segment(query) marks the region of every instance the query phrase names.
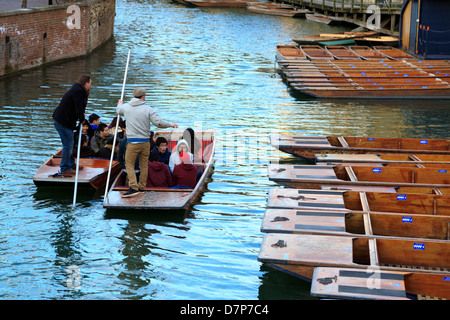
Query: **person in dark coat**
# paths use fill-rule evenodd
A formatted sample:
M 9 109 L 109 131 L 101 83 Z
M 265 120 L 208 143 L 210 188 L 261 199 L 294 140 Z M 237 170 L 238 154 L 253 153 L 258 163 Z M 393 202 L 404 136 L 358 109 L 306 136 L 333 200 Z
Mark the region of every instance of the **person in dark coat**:
M 168 149 L 168 143 L 166 138 L 164 137 L 158 137 L 156 140 L 155 145 L 153 148 L 153 150 L 158 152 L 159 158 L 159 162 L 163 162 L 168 166 L 171 153 Z
M 185 188 L 187 187 L 193 189 L 195 188 L 197 180 L 197 167 L 192 164 L 192 161 L 189 153 L 185 152 L 180 154 L 181 163 L 175 166 L 172 175 L 173 188 Z
M 87 105 L 88 95 L 92 85 L 92 81 L 90 75 L 81 75 L 78 80 L 63 96 L 58 106 L 54 111 L 52 117 L 54 121 L 54 125 L 60 137 L 62 144 L 62 155 L 60 167 L 60 174 L 71 175 L 75 174 L 75 161 L 73 156 L 74 138 L 74 132 L 77 128 L 77 122 L 82 123 L 85 119 L 85 110 Z
M 146 187 L 151 187 L 149 188 L 158 187 L 167 188 L 172 185 L 172 180 L 170 172 L 168 166 L 163 163 L 159 161 L 159 156 L 158 151 L 154 150 L 150 153 L 148 165 L 148 175 Z

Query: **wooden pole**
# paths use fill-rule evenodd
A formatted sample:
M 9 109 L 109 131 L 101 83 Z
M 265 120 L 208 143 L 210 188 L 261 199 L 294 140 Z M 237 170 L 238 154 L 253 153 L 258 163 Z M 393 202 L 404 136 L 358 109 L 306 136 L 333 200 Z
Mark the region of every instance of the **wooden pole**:
M 108 196 L 108 192 L 111 173 L 112 164 L 114 155 L 114 151 L 117 137 L 118 127 L 120 120 L 120 116 L 118 115 L 117 117 L 116 126 L 114 134 L 113 144 L 111 152 L 111 156 L 110 161 L 108 173 L 107 180 L 105 188 L 105 193 L 104 200 L 107 200 Z M 131 50 L 129 50 L 127 60 L 126 66 L 123 83 L 121 95 L 121 99 L 119 100 L 123 101 L 124 97 L 124 93 L 126 82 L 129 64 Z

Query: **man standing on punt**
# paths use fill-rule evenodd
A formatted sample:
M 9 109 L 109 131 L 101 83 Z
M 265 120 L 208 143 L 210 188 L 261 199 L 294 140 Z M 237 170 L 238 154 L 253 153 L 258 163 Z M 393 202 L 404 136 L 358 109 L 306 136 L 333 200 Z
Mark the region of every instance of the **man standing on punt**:
M 125 157 L 125 164 L 128 175 L 129 183 L 130 187 L 128 191 L 121 196 L 123 197 L 132 197 L 145 190 L 148 173 L 148 162 L 150 151 L 150 122 L 160 128 L 166 128 L 170 127 L 177 128 L 178 124 L 167 122 L 161 119 L 155 110 L 151 107 L 145 104 L 146 89 L 138 87 L 133 90 L 133 97 L 130 102 L 124 104 L 120 100 L 116 110 L 117 114 L 125 117 L 127 125 L 127 143 Z M 138 184 L 135 172 L 135 160 L 139 156 L 140 175 Z
M 60 137 L 62 144 L 62 155 L 60 167 L 60 173 L 66 175 L 75 175 L 75 161 L 73 156 L 74 138 L 74 131 L 77 127 L 77 119 L 81 124 L 85 119 L 85 111 L 90 90 L 92 85 L 92 81 L 90 75 L 81 75 L 78 80 L 63 96 L 58 106 L 53 113 L 54 125 Z

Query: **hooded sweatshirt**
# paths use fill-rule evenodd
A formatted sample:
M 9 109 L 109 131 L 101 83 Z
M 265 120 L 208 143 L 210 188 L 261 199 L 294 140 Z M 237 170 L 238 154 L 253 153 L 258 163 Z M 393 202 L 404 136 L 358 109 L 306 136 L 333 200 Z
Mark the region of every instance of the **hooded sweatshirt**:
M 151 123 L 160 128 L 166 128 L 171 126 L 171 124 L 161 119 L 155 110 L 151 107 L 145 104 L 145 101 L 137 98 L 132 98 L 129 103 L 119 104 L 116 109 L 117 114 L 125 117 L 127 126 L 127 138 L 129 143 L 135 143 L 148 142 L 150 138 Z
M 182 139 L 178 141 L 178 142 L 174 152 L 171 155 L 169 161 L 169 168 L 172 173 L 175 167 L 175 166 L 181 163 L 180 155 L 178 151 L 180 144 L 184 144 L 187 146 L 187 150 L 189 150 L 188 146 L 189 146 L 188 142 L 186 140 Z M 194 159 L 194 158 L 192 153 L 188 152 L 185 152 L 190 156 L 192 164 Z
M 176 186 L 187 186 L 193 189 L 195 188 L 197 180 L 197 167 L 192 164 L 191 164 L 182 163 L 175 166 L 172 176 L 173 185 Z
M 162 187 L 166 188 L 172 186 L 172 179 L 167 165 L 161 162 L 157 161 L 148 162 L 148 175 L 146 187 Z

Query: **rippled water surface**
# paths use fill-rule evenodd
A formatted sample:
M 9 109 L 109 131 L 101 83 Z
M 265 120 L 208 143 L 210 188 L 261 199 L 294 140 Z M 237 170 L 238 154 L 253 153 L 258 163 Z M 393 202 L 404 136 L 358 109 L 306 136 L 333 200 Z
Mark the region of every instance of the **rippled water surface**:
M 254 14 L 242 9 L 206 9 L 190 8 L 165 0 L 118 1 L 114 39 L 87 58 L 51 65 L 0 80 L 0 278 L 0 299 L 310 299 L 308 283 L 262 266 L 257 260 L 262 238 L 260 227 L 265 208 L 268 188 L 276 186 L 267 179 L 266 166 L 270 160 L 296 161 L 289 156 L 272 150 L 268 139 L 269 133 L 282 132 L 295 133 L 447 138 L 450 120 L 449 103 L 440 101 L 324 101 L 292 96 L 274 66 L 275 45 L 290 43 L 291 39 L 299 36 L 347 30 L 343 27 L 330 27 L 303 20 Z M 181 128 L 199 127 L 216 130 L 219 139 L 215 170 L 201 200 L 186 214 L 135 212 L 107 212 L 102 206 L 102 194 L 79 192 L 76 209 L 71 210 L 73 190 L 37 189 L 31 180 L 35 171 L 61 144 L 52 124 L 51 116 L 61 97 L 81 73 L 90 73 L 95 80 L 86 113 L 97 112 L 105 123 L 111 120 L 120 95 L 128 49 L 131 53 L 125 100 L 129 99 L 134 86 L 145 86 L 149 92 L 147 99 L 163 118 L 178 123 Z

